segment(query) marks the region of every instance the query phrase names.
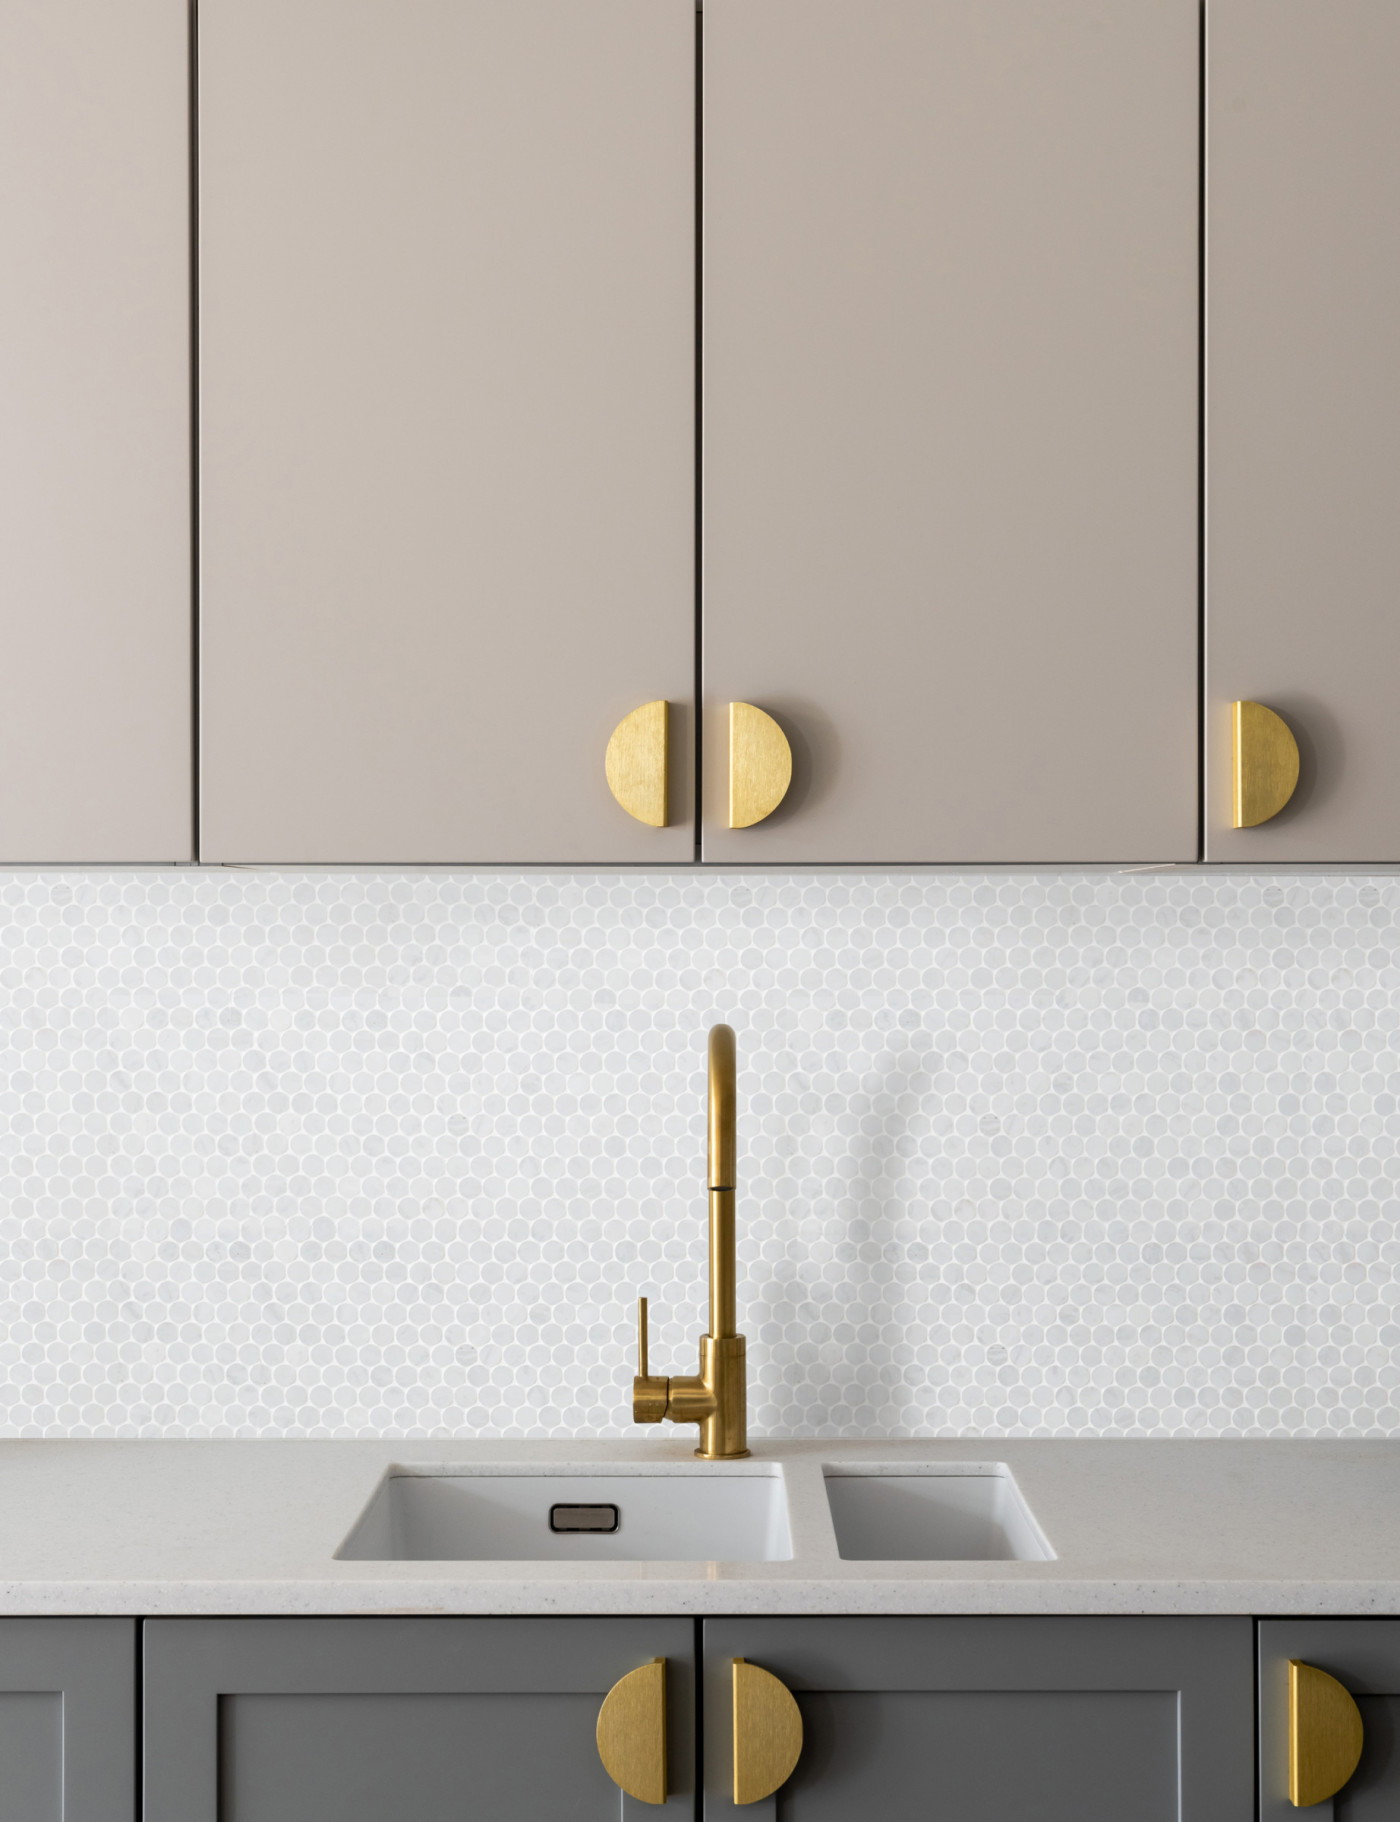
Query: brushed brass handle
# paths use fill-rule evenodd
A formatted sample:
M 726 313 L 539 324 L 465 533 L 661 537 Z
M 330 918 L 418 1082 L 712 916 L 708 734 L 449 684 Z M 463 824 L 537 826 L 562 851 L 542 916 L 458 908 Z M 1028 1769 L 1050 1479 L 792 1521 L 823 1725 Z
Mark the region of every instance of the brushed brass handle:
M 667 816 L 669 733 L 669 704 L 662 699 L 642 705 L 628 714 L 612 733 L 606 750 L 605 769 L 608 785 L 615 799 L 628 814 L 646 825 L 658 828 L 666 826 Z
M 621 1677 L 604 1699 L 597 1721 L 596 1738 L 600 1759 L 610 1778 L 627 1794 L 647 1804 L 660 1805 L 666 1802 L 667 1782 L 665 1688 L 666 1658 L 659 1657 Z
M 803 1746 L 803 1725 L 800 1711 L 792 1694 L 777 1677 L 740 1657 L 732 1660 L 733 1684 L 733 1747 L 734 1803 L 741 1806 L 769 1797 L 789 1778 L 796 1766 Z
M 1299 776 L 1299 753 L 1295 738 L 1284 720 L 1264 705 L 1248 700 L 1233 703 L 1233 827 L 1238 828 L 1257 826 L 1278 814 L 1292 798 Z
M 1365 1734 L 1360 1714 L 1353 1698 L 1340 1682 L 1316 1667 L 1295 1659 L 1289 1661 L 1289 1799 L 1294 1807 L 1308 1807 L 1330 1798 L 1352 1777 L 1360 1758 Z
M 749 703 L 730 702 L 730 751 L 729 828 L 751 827 L 771 814 L 781 803 L 792 781 L 792 753 L 785 734 L 774 719 Z
M 638 1371 L 633 1384 L 633 1421 L 640 1423 L 659 1423 L 665 1418 L 669 1404 L 670 1382 L 667 1376 L 649 1376 L 648 1357 L 648 1301 L 646 1297 L 638 1297 Z

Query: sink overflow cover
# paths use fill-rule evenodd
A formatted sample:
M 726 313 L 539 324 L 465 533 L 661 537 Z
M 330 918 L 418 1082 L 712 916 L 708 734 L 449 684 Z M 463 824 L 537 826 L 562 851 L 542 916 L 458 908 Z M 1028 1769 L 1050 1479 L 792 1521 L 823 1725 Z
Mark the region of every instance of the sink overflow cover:
M 612 1533 L 618 1531 L 620 1524 L 620 1509 L 616 1504 L 600 1503 L 596 1504 L 555 1504 L 550 1507 L 549 1522 L 551 1531 L 557 1533 Z

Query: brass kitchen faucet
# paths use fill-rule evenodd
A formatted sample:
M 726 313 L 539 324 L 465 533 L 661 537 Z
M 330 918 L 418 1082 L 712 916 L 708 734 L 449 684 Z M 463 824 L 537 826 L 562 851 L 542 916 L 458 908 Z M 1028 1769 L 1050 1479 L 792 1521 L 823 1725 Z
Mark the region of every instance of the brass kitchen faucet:
M 729 1026 L 719 1023 L 709 1031 L 708 1063 L 709 1331 L 701 1337 L 698 1376 L 651 1376 L 648 1371 L 647 1298 L 639 1298 L 639 1371 L 633 1382 L 634 1422 L 646 1423 L 669 1421 L 699 1424 L 698 1456 L 712 1460 L 746 1457 L 746 1338 L 736 1332 L 735 1160 L 736 1156 L 736 1036 Z

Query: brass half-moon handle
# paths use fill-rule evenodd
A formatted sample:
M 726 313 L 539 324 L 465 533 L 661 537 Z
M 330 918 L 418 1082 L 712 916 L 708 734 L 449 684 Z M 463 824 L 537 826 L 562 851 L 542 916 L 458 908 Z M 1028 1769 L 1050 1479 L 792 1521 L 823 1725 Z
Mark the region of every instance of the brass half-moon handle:
M 599 1712 L 596 1735 L 599 1757 L 610 1778 L 627 1794 L 647 1804 L 664 1805 L 667 1792 L 665 1686 L 666 1659 L 659 1657 L 623 1676 L 608 1693 Z
M 730 705 L 730 757 L 729 828 L 747 828 L 766 818 L 782 801 L 792 781 L 792 755 L 786 736 L 773 718 L 751 704 L 733 701 Z
M 1294 1807 L 1308 1807 L 1332 1797 L 1354 1774 L 1361 1755 L 1364 1736 L 1362 1720 L 1354 1699 L 1341 1683 L 1322 1670 L 1295 1659 L 1289 1661 L 1289 1799 Z
M 615 799 L 627 813 L 648 826 L 659 828 L 666 826 L 668 785 L 668 702 L 660 700 L 647 703 L 632 711 L 616 727 L 608 743 L 605 759 L 606 780 Z
M 1247 700 L 1233 703 L 1233 827 L 1238 828 L 1257 826 L 1279 813 L 1287 804 L 1296 788 L 1299 772 L 1299 753 L 1295 738 L 1284 720 L 1264 705 Z
M 741 1806 L 769 1797 L 789 1778 L 796 1766 L 803 1746 L 803 1720 L 795 1699 L 779 1678 L 741 1658 L 733 1659 L 733 1743 L 734 1803 Z

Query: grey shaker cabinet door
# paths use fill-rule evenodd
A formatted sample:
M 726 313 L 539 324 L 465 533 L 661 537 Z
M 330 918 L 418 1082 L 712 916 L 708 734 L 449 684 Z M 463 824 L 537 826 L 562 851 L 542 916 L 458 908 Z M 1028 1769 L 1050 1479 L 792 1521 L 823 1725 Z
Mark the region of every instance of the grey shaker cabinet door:
M 934 1815 L 972 1822 L 1248 1822 L 1253 1807 L 1252 1624 L 1248 1619 L 1102 1618 L 842 1618 L 708 1621 L 704 1627 L 706 1822 L 848 1822 L 862 1816 L 885 1822 L 925 1822 Z M 806 1739 L 796 1771 L 773 1800 L 738 1809 L 732 1804 L 731 1662 L 743 1656 L 780 1678 L 797 1697 Z
M 201 858 L 218 862 L 680 861 L 693 859 L 694 333 L 695 26 L 693 0 L 201 0 L 199 15 Z M 610 732 L 634 708 L 660 698 L 672 703 L 671 826 L 660 831 L 632 820 L 610 797 L 603 764 Z
M 1369 1620 L 1262 1620 L 1258 1627 L 1260 1822 L 1362 1822 L 1391 1822 L 1400 1810 L 1400 1619 Z M 1300 1811 L 1288 1799 L 1288 1662 L 1295 1657 L 1333 1676 L 1353 1695 L 1362 1718 L 1365 1740 L 1357 1771 L 1333 1798 Z
M 1400 860 L 1400 719 L 1395 709 L 1400 670 L 1400 147 L 1400 8 L 1387 0 L 1208 0 L 1208 455 L 1206 855 L 1217 862 L 1360 862 Z M 1255 828 L 1232 828 L 1231 702 L 1261 701 L 1289 721 L 1300 747 L 1300 778 L 1293 800 L 1277 817 Z
M 603 1697 L 619 1678 L 658 1655 L 668 1660 L 669 1811 L 693 1816 L 694 1623 L 688 1619 L 370 1618 L 155 1620 L 145 1622 L 145 1822 L 382 1822 L 393 1816 L 420 1822 L 636 1822 L 643 1809 L 611 1783 L 597 1755 L 594 1731 Z
M 1200 24 L 1196 0 L 996 0 L 706 0 L 704 11 L 703 649 L 705 858 L 729 862 L 1034 862 L 1196 860 L 1198 837 L 1198 301 Z M 795 779 L 785 804 L 754 828 L 728 829 L 726 703 L 737 698 L 770 711 L 790 735 Z
M 130 1619 L 0 1619 L 0 1817 L 5 1822 L 134 1822 L 136 1811 L 136 1622 Z
M 192 857 L 189 174 L 189 39 L 186 0 L 0 0 L 0 745 L 0 862 L 171 862 Z

